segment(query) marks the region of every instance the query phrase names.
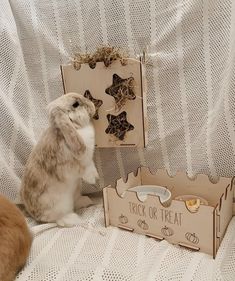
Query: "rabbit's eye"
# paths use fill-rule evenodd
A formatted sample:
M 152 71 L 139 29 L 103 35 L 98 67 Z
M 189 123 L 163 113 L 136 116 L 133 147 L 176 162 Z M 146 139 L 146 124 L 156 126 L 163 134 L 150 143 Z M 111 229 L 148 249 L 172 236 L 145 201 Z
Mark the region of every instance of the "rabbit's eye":
M 73 105 L 74 108 L 77 108 L 79 106 L 79 102 L 76 101 Z

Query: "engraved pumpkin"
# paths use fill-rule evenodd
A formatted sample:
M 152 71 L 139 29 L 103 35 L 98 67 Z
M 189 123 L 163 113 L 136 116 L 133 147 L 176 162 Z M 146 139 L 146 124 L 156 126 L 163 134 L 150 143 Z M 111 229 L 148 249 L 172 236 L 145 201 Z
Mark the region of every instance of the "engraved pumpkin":
M 128 218 L 122 214 L 119 216 L 119 222 L 123 224 L 126 224 L 128 222 Z
M 144 230 L 148 230 L 149 226 L 148 225 L 145 221 L 146 220 L 141 220 L 140 218 L 137 222 L 137 225 Z
M 198 244 L 199 242 L 199 238 L 195 235 L 197 234 L 193 233 L 188 232 L 185 234 L 185 238 L 190 242 L 194 244 Z
M 162 234 L 165 236 L 172 236 L 174 233 L 173 229 L 170 228 L 166 226 L 165 227 L 161 229 Z

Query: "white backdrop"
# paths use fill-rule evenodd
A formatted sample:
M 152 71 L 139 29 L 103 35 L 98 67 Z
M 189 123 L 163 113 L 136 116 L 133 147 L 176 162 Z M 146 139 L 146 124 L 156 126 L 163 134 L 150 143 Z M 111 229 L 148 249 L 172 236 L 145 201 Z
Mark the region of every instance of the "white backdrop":
M 166 168 L 171 175 L 178 169 L 183 169 L 191 176 L 197 173 L 208 173 L 213 180 L 220 176 L 231 176 L 235 174 L 235 43 L 235 0 L 229 0 L 63 0 L 0 0 L 0 192 L 16 201 L 24 165 L 31 150 L 47 123 L 46 106 L 50 101 L 63 94 L 59 64 L 67 62 L 75 49 L 92 51 L 103 44 L 108 44 L 127 48 L 132 56 L 139 54 L 147 45 L 151 47 L 152 59 L 147 67 L 148 93 L 149 143 L 148 149 L 100 149 L 96 151 L 95 158 L 101 178 L 100 187 L 114 182 L 116 178 L 136 169 L 140 165 L 148 165 L 153 169 Z M 67 281 L 114 280 L 118 281 L 169 280 L 177 280 L 234 281 L 235 267 L 235 219 L 231 222 L 228 231 L 215 261 L 203 253 L 194 253 L 174 247 L 166 242 L 157 242 L 152 239 L 113 228 L 104 229 L 102 207 L 92 207 L 81 212 L 81 223 L 86 226 L 69 229 L 59 229 L 48 224 L 38 225 L 32 223 L 31 228 L 35 235 L 33 246 L 27 265 L 17 278 L 22 281 L 55 280 Z M 91 189 L 88 185 L 83 187 L 88 193 Z
M 71 55 L 76 48 L 84 52 L 108 43 L 128 49 L 132 56 L 140 53 L 146 46 L 150 46 L 154 55 L 151 63 L 147 66 L 148 92 L 149 144 L 147 149 L 140 150 L 127 148 L 117 149 L 98 149 L 95 156 L 101 178 L 100 187 L 112 182 L 119 176 L 125 177 L 126 173 L 136 169 L 140 165 L 148 165 L 154 169 L 165 168 L 173 175 L 177 169 L 186 170 L 190 176 L 200 172 L 207 173 L 214 179 L 218 176 L 232 176 L 235 172 L 235 97 L 234 93 L 235 73 L 235 1 L 206 0 L 202 1 L 190 0 L 162 0 L 158 1 L 148 0 L 111 0 L 87 1 L 31 0 L 1 0 L 0 19 L 0 116 L 1 120 L 0 149 L 1 156 L 0 169 L 0 187 L 2 192 L 12 199 L 16 198 L 24 165 L 32 147 L 47 124 L 46 104 L 63 93 L 59 64 L 68 62 Z M 91 191 L 89 186 L 85 186 L 84 191 Z

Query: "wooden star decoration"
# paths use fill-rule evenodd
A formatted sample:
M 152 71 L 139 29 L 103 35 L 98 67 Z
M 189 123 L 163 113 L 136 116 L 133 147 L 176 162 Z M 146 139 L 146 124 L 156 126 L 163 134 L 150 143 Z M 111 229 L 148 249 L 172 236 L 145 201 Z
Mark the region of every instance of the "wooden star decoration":
M 98 112 L 100 107 L 103 103 L 103 101 L 98 99 L 93 98 L 89 90 L 86 90 L 84 94 L 84 97 L 89 99 L 95 106 L 95 116 L 94 114 L 93 119 L 97 120 L 99 119 L 99 115 Z
M 114 97 L 116 106 L 116 109 L 119 110 L 124 106 L 127 100 L 133 100 L 137 97 L 136 96 L 133 90 L 134 86 L 133 87 L 134 78 L 132 77 L 126 78 L 128 79 L 123 79 L 119 76 L 117 74 L 113 74 L 113 84 L 105 90 L 106 94 L 110 95 L 110 96 Z
M 134 128 L 134 126 L 127 121 L 127 113 L 124 111 L 117 115 L 117 116 L 110 114 L 107 115 L 107 117 L 109 124 L 105 131 L 108 134 L 112 134 L 120 140 L 123 140 L 127 132 L 133 130 Z

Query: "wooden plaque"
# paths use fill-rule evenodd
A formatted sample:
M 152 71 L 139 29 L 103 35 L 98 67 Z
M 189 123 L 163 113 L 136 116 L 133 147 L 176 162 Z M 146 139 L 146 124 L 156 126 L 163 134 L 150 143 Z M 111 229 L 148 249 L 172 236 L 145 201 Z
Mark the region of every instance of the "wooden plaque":
M 73 65 L 62 65 L 61 69 L 64 88 L 65 93 L 72 92 L 77 92 L 83 95 L 88 90 L 93 98 L 102 101 L 102 105 L 98 109 L 98 119 L 93 121 L 96 133 L 96 147 L 146 147 L 147 143 L 147 125 L 146 102 L 146 86 L 144 66 L 141 62 L 135 59 L 127 59 L 127 65 L 122 65 L 120 61 L 114 61 L 109 67 L 105 67 L 103 62 L 96 63 L 96 67 L 93 69 L 87 64 L 82 64 L 79 70 L 74 69 Z M 106 93 L 106 89 L 113 85 L 115 75 L 123 79 L 133 78 L 133 91 L 136 97 L 134 100 L 127 100 L 124 106 L 118 110 L 115 104 L 115 98 L 112 96 Z M 126 132 L 123 140 L 119 139 L 113 132 L 110 123 L 110 118 L 118 122 L 123 122 L 120 116 L 124 116 L 128 123 L 120 123 L 124 127 L 131 123 L 130 130 Z M 110 133 L 107 133 L 107 127 L 111 128 Z

